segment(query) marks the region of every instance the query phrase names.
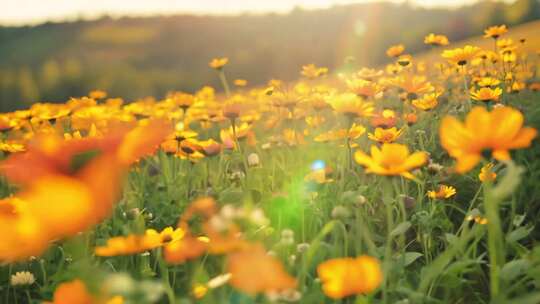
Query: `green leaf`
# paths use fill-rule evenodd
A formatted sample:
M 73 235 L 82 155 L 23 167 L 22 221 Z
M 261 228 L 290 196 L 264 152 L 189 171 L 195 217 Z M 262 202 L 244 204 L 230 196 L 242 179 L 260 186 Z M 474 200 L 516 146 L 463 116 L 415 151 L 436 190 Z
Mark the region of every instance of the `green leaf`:
M 447 241 L 450 245 L 455 244 L 453 243 L 457 242 L 458 238 L 456 235 L 448 233 L 445 233 L 445 237 Z
M 403 234 L 411 227 L 411 223 L 408 221 L 406 221 L 401 223 L 397 226 L 391 231 L 390 236 L 393 237 Z
M 493 188 L 492 193 L 493 197 L 497 198 L 498 201 L 502 201 L 507 197 L 511 195 L 520 183 L 521 181 L 521 175 L 525 170 L 521 167 L 517 166 L 512 160 L 505 162 L 507 168 L 506 173 L 503 177 L 499 182 L 496 187 Z
M 230 189 L 226 189 L 219 194 L 219 201 L 223 203 L 238 203 L 243 201 L 243 193 L 240 189 L 232 188 L 228 188 Z
M 422 253 L 416 252 L 405 252 L 404 257 L 404 266 L 407 266 L 411 264 L 423 255 Z
M 533 229 L 535 227 L 533 226 L 529 228 L 525 227 L 520 227 L 513 231 L 509 232 L 506 236 L 506 241 L 509 242 L 516 242 L 528 236 Z
M 519 260 L 514 260 L 507 263 L 501 268 L 500 277 L 509 282 L 515 279 L 516 278 L 521 274 L 525 273 L 526 270 L 530 267 L 530 263 L 528 260 L 524 259 L 517 259 Z

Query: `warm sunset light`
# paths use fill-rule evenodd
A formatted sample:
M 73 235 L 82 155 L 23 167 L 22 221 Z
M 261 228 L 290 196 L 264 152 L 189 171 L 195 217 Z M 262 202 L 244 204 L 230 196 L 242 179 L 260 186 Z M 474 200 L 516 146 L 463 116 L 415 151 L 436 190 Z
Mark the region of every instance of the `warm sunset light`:
M 540 304 L 540 138 L 540 0 L 408 0 L 39 0 L 0 1 L 0 304 L 408 304 Z
M 282 13 L 287 12 L 296 7 L 310 9 L 330 7 L 334 5 L 368 2 L 371 0 L 244 0 L 199 0 L 195 1 L 183 0 L 158 0 L 154 1 L 142 0 L 98 0 L 94 1 L 80 0 L 23 0 L 19 1 L 5 0 L 0 0 L 0 23 L 11 24 L 35 23 L 53 20 L 59 21 L 81 17 L 92 18 L 106 14 L 114 16 L 134 15 L 143 16 L 158 14 L 163 14 L 167 15 L 179 13 L 208 14 L 223 14 L 260 13 L 275 12 Z M 413 3 L 426 6 L 454 6 L 476 2 L 473 0 L 414 0 Z M 405 0 L 388 0 L 399 3 Z

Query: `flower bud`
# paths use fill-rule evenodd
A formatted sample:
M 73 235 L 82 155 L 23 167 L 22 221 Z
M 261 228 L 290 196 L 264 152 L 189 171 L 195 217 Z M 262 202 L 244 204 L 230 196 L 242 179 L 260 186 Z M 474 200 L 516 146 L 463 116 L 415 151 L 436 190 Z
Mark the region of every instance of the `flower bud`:
M 252 154 L 249 154 L 247 159 L 248 163 L 249 166 L 252 167 L 258 166 L 260 164 L 260 160 L 258 154 L 254 153 L 250 153 Z

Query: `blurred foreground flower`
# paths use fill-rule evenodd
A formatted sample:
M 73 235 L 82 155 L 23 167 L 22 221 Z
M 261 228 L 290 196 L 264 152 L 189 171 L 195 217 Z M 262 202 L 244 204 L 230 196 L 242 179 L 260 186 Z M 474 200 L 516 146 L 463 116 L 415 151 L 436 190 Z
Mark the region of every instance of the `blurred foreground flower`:
M 153 152 L 169 132 L 167 123 L 154 121 L 145 126 L 137 127 L 131 129 L 121 128 L 101 138 L 74 139 L 67 141 L 52 135 L 45 135 L 37 138 L 29 144 L 27 152 L 12 155 L 0 165 L 0 170 L 10 181 L 21 185 L 21 191 L 14 196 L 0 201 L 0 227 L 4 232 L 0 238 L 0 261 L 14 261 L 40 255 L 46 248 L 49 242 L 76 234 L 103 220 L 110 212 L 119 195 L 122 178 L 131 164 L 140 158 Z
M 323 291 L 329 298 L 338 299 L 356 294 L 365 293 L 369 293 L 378 288 L 382 281 L 383 276 L 379 261 L 373 257 L 367 256 L 362 256 L 355 258 L 347 258 L 331 259 L 320 264 L 317 269 L 317 273 L 323 284 Z
M 234 287 L 248 294 L 254 294 L 262 292 L 272 292 L 295 288 L 296 286 L 296 280 L 285 272 L 284 268 L 280 261 L 276 258 L 268 255 L 262 246 L 258 245 L 254 245 L 249 248 L 230 255 L 228 262 L 228 270 L 231 274 L 230 284 Z
M 518 110 L 508 107 L 499 107 L 490 112 L 482 107 L 474 107 L 467 116 L 464 124 L 454 117 L 448 116 L 443 119 L 440 128 L 441 145 L 447 150 L 450 155 L 457 160 L 456 171 L 460 173 L 464 173 L 476 166 L 484 156 L 488 158 L 492 157 L 498 160 L 507 160 L 511 159 L 509 150 L 528 147 L 537 134 L 536 129 L 529 127 L 523 127 L 524 117 Z

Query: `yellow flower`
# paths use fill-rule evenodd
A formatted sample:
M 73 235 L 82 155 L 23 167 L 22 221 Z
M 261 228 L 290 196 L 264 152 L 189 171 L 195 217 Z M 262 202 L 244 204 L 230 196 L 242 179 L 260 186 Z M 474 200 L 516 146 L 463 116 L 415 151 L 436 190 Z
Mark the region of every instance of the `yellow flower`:
M 314 79 L 327 74 L 328 72 L 328 68 L 324 67 L 318 67 L 313 64 L 309 64 L 302 67 L 302 69 L 301 75 L 302 75 L 309 79 Z
M 489 102 L 498 102 L 500 97 L 502 93 L 502 89 L 498 88 L 492 89 L 488 87 L 483 87 L 479 89 L 475 91 L 475 89 L 471 90 L 471 98 L 478 101 Z
M 392 57 L 399 57 L 405 50 L 405 48 L 403 44 L 398 44 L 400 45 L 395 45 L 388 48 L 386 52 L 387 56 Z
M 108 239 L 105 246 L 99 246 L 95 248 L 95 253 L 97 256 L 112 257 L 110 256 L 130 255 L 140 253 L 159 247 L 163 244 L 162 236 L 154 231 L 150 231 L 143 235 L 129 235 L 125 237 L 115 237 Z
M 511 158 L 508 150 L 524 148 L 530 146 L 531 142 L 537 135 L 537 131 L 533 128 L 523 126 L 524 117 L 519 111 L 512 108 L 503 106 L 504 107 L 498 107 L 489 112 L 484 107 L 474 107 L 468 115 L 464 124 L 454 117 L 448 116 L 443 119 L 440 128 L 440 132 L 441 144 L 457 162 L 456 170 L 460 173 L 464 173 L 468 171 L 478 164 L 484 155 L 487 153 L 499 160 L 508 160 Z
M 153 229 L 147 229 L 145 233 L 145 235 L 149 237 L 150 238 L 156 238 L 160 240 L 161 244 L 166 244 L 170 243 L 175 242 L 183 238 L 185 234 L 184 230 L 180 228 L 175 229 L 171 227 L 166 227 L 160 232 L 157 231 Z
M 484 77 L 480 79 L 477 84 L 481 87 L 495 87 L 499 85 L 500 84 L 500 80 L 490 77 Z
M 235 95 L 228 99 L 224 102 L 222 111 L 224 116 L 230 119 L 236 119 L 246 112 L 251 109 L 251 105 L 248 101 L 247 98 L 242 95 Z
M 365 117 L 373 115 L 374 108 L 373 103 L 365 101 L 356 95 L 351 93 L 344 93 L 342 94 L 335 95 L 328 98 L 328 103 L 333 107 L 336 112 L 344 114 L 348 116 L 355 117 Z
M 418 76 L 414 76 L 398 77 L 390 80 L 390 83 L 396 86 L 402 90 L 407 94 L 407 98 L 411 100 L 417 99 L 418 94 L 422 94 L 430 92 L 434 90 L 433 85 L 427 81 L 425 76 Z
M 192 289 L 192 293 L 195 298 L 197 299 L 201 299 L 206 295 L 208 291 L 208 287 L 205 285 L 198 283 L 200 284 L 195 284 Z
M 247 86 L 248 82 L 247 80 L 243 79 L 235 79 L 234 81 L 234 85 L 238 86 L 239 87 L 243 87 Z
M 366 255 L 355 258 L 341 258 L 328 260 L 318 265 L 317 270 L 318 275 L 323 285 L 322 288 L 324 293 L 329 297 L 335 299 L 340 299 L 354 294 L 369 293 L 373 291 L 379 287 L 383 279 L 383 275 L 379 261 L 375 258 Z
M 6 141 L 8 142 L 0 142 L 0 151 L 2 151 L 12 153 L 22 152 L 26 151 L 25 145 L 23 143 L 11 141 Z
M 426 94 L 420 99 L 416 99 L 411 102 L 413 106 L 414 106 L 419 109 L 426 111 L 430 110 L 434 108 L 438 105 L 438 98 L 439 94 L 435 93 L 429 93 L 431 94 Z
M 351 139 L 356 139 L 358 138 L 365 133 L 366 129 L 364 126 L 354 123 L 353 124 L 347 133 L 347 136 Z
M 447 37 L 443 35 L 436 35 L 432 33 L 431 33 L 424 38 L 424 43 L 429 45 L 444 46 L 448 45 L 449 43 L 449 41 Z
M 366 167 L 366 172 L 381 175 L 390 175 L 388 176 L 400 175 L 411 179 L 415 177 L 408 171 L 421 166 L 427 162 L 428 157 L 426 152 L 414 152 L 411 155 L 407 146 L 393 143 L 394 144 L 383 144 L 381 150 L 375 146 L 371 146 L 371 156 L 368 155 L 361 151 L 356 151 L 354 156 L 357 163 Z
M 224 58 L 216 58 L 212 59 L 209 63 L 209 66 L 214 69 L 219 70 L 223 69 L 223 67 L 227 64 L 229 60 L 227 57 L 222 57 Z
M 454 187 L 445 185 L 440 185 L 438 190 L 436 191 L 428 191 L 428 197 L 432 198 L 433 199 L 446 199 L 451 197 L 455 195 L 456 194 L 456 190 Z
M 180 92 L 172 92 L 174 93 L 170 93 L 167 95 L 167 99 L 166 101 L 171 103 L 172 105 L 177 106 L 184 110 L 185 111 L 189 108 L 194 104 L 196 99 L 194 95 L 186 93 Z
M 495 166 L 491 163 L 488 163 L 482 167 L 480 172 L 478 176 L 480 181 L 484 182 L 487 181 L 493 181 L 496 179 L 497 175 L 494 171 L 493 173 L 493 166 Z
M 321 184 L 333 182 L 333 179 L 327 179 L 327 170 L 324 168 L 321 169 L 313 170 L 304 177 L 304 181 L 309 182 L 314 182 L 318 184 Z
M 505 34 L 508 30 L 506 26 L 507 25 L 501 25 L 499 26 L 492 26 L 486 29 L 484 32 L 485 33 L 484 38 L 489 38 L 498 39 L 501 35 Z
M 405 67 L 409 66 L 412 62 L 412 56 L 408 54 L 403 54 L 405 55 L 400 55 L 398 59 L 397 58 L 397 62 L 400 66 Z
M 480 48 L 473 46 L 467 45 L 463 48 L 458 48 L 451 50 L 446 50 L 442 53 L 442 57 L 446 59 L 450 62 L 456 64 L 460 66 L 466 65 L 470 61 L 476 57 L 481 50 Z
M 93 99 L 102 99 L 107 97 L 107 93 L 105 91 L 99 90 L 94 90 L 90 92 L 88 96 Z
M 350 91 L 361 97 L 366 98 L 374 97 L 383 91 L 383 87 L 374 82 L 368 80 L 360 79 L 354 79 L 347 81 L 347 85 Z
M 395 127 L 393 127 L 388 129 L 380 128 L 376 128 L 374 132 L 375 133 L 370 133 L 368 134 L 368 138 L 374 141 L 381 143 L 390 143 L 395 141 L 402 135 L 403 129 L 399 129 L 399 130 Z
M 498 40 L 496 44 L 499 49 L 503 52 L 506 50 L 511 49 L 511 50 L 515 49 L 515 45 L 513 40 L 509 38 L 507 39 L 502 39 Z
M 519 81 L 515 81 L 512 85 L 511 87 L 507 87 L 507 90 L 511 93 L 518 93 L 526 88 L 526 83 Z

